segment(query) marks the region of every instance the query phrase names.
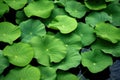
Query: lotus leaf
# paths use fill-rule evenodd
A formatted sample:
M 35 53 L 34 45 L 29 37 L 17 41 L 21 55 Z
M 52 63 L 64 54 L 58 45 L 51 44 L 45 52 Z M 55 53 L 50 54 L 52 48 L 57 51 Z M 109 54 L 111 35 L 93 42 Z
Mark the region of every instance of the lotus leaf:
M 17 80 L 40 80 L 40 78 L 41 74 L 39 69 L 33 66 L 29 65 L 28 66 L 21 68 L 19 68 L 11 69 L 9 73 L 5 76 L 4 80 L 8 80 L 12 79 Z
M 37 59 L 38 63 L 39 63 L 46 66 L 50 66 L 51 61 L 52 62 L 57 63 L 61 61 L 66 55 L 66 47 L 63 42 L 59 39 L 54 37 L 55 36 L 47 35 L 43 37 L 41 37 L 37 36 L 32 38 L 29 43 L 30 43 L 33 48 L 34 48 L 35 54 L 35 58 Z
M 20 37 L 21 34 L 20 29 L 11 23 L 9 22 L 1 22 L 0 25 L 0 41 L 6 42 L 7 43 L 12 44 L 14 40 L 15 40 L 19 37 Z
M 115 26 L 112 25 L 108 23 L 100 23 L 96 25 L 95 30 L 96 35 L 101 38 L 105 40 L 109 41 L 113 43 L 118 43 L 116 42 L 120 41 L 120 37 L 119 32 L 120 34 L 120 29 L 115 27 Z
M 30 19 L 25 21 L 24 20 L 21 24 L 20 22 L 20 26 L 19 24 L 22 34 L 21 35 L 22 41 L 25 41 L 23 42 L 30 40 L 32 37 L 37 36 L 44 36 L 46 33 L 45 27 L 43 23 L 39 20 Z
M 16 10 L 23 8 L 27 2 L 27 0 L 18 0 L 20 1 L 16 0 L 4 0 L 5 2 L 6 3 L 12 8 Z
M 33 49 L 29 44 L 20 42 L 21 43 L 14 43 L 13 45 L 7 46 L 4 48 L 3 52 L 4 56 L 6 56 L 9 60 L 10 63 L 17 66 L 25 66 L 30 63 L 30 62 L 32 59 L 34 55 L 34 53 Z
M 59 15 L 55 17 L 51 22 L 50 24 L 49 22 L 48 28 L 55 29 L 56 30 L 60 30 L 61 33 L 66 34 L 67 34 L 73 31 L 77 28 L 77 21 L 73 18 L 66 15 Z
M 72 16 L 78 18 L 82 18 L 86 13 L 88 9 L 85 7 L 86 6 L 81 3 L 76 1 L 68 1 L 67 3 L 66 1 L 65 10 Z
M 39 0 L 37 1 L 33 1 L 27 5 L 24 9 L 24 11 L 26 15 L 26 16 L 31 17 L 32 16 L 36 16 L 42 18 L 48 18 L 50 16 L 52 9 L 53 11 L 54 5 L 52 1 L 44 0 Z
M 82 64 L 83 66 L 88 68 L 90 72 L 95 73 L 97 73 L 103 71 L 103 70 L 111 65 L 112 65 L 113 62 L 111 57 L 110 56 L 103 53 L 102 51 L 98 50 L 95 50 L 91 51 L 85 52 L 81 54 L 82 60 Z

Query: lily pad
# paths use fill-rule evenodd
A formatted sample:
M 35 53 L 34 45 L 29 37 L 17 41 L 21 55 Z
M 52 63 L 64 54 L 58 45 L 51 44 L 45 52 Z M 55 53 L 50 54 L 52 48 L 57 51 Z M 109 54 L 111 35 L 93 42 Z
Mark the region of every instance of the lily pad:
M 96 35 L 101 38 L 105 40 L 109 41 L 113 43 L 118 43 L 116 42 L 120 41 L 120 37 L 119 32 L 120 34 L 120 29 L 115 27 L 115 26 L 112 25 L 108 23 L 100 23 L 96 25 L 95 30 Z
M 48 24 L 48 28 L 55 29 L 55 30 L 59 30 L 61 33 L 66 34 L 67 34 L 73 31 L 77 28 L 77 23 L 76 19 L 73 18 L 66 15 L 59 15 L 55 17 L 51 22 L 51 23 Z
M 85 5 L 82 4 L 82 3 L 75 1 L 68 1 L 67 3 L 66 1 L 65 9 L 70 15 L 77 18 L 81 18 L 85 15 L 88 10 L 85 6 Z
M 1 22 L 0 25 L 0 41 L 5 42 L 11 44 L 13 43 L 13 41 L 20 37 L 21 33 L 19 27 L 16 26 L 9 22 Z
M 40 66 L 39 69 L 40 67 L 41 75 L 41 79 L 39 80 L 56 80 L 56 75 L 57 77 L 56 73 L 56 70 L 54 68 L 50 67 L 48 67 Z
M 50 62 L 51 64 L 52 62 L 57 63 L 61 61 L 61 60 L 65 58 L 66 54 L 66 47 L 63 42 L 59 39 L 54 37 L 55 36 L 47 35 L 43 37 L 41 37 L 37 36 L 32 38 L 29 43 L 30 43 L 33 48 L 34 48 L 35 54 L 35 58 L 37 59 L 38 63 L 39 63 L 45 66 L 50 66 Z
M 5 4 L 6 3 L 12 8 L 16 10 L 23 8 L 27 2 L 27 0 L 18 0 L 20 1 L 16 0 L 4 0 Z
M 32 16 L 36 16 L 42 18 L 48 18 L 50 16 L 52 9 L 53 11 L 54 5 L 52 1 L 44 0 L 39 0 L 37 1 L 33 1 L 27 5 L 24 9 L 24 11 L 26 15 L 26 16 L 31 17 Z
M 33 49 L 29 44 L 23 43 L 19 42 L 21 43 L 14 43 L 14 44 L 10 46 L 6 46 L 3 51 L 4 56 L 6 56 L 9 60 L 10 63 L 17 66 L 25 66 L 29 64 L 32 59 L 34 55 L 34 53 Z
M 75 33 L 79 35 L 80 36 L 81 36 L 82 47 L 83 46 L 87 46 L 94 42 L 96 38 L 94 34 L 94 29 L 87 24 L 81 22 L 77 24 L 79 25 L 78 26 L 76 30 L 75 29 Z
M 85 52 L 81 54 L 82 60 L 82 64 L 83 66 L 88 68 L 90 72 L 95 73 L 101 72 L 102 71 L 111 65 L 112 65 L 113 61 L 112 62 L 112 57 L 103 53 L 102 51 L 98 50 L 95 50 L 91 51 Z
M 110 16 L 105 12 L 94 12 L 90 13 L 87 17 L 86 15 L 85 21 L 86 23 L 91 25 L 93 28 L 96 24 L 107 21 L 112 22 L 112 17 Z
M 24 20 L 21 24 L 20 22 L 20 25 L 19 25 L 22 33 L 21 36 L 23 42 L 29 41 L 32 37 L 37 36 L 43 36 L 47 33 L 46 32 L 44 24 L 39 20 L 29 19 L 25 21 Z
M 6 56 L 5 58 L 1 50 L 0 51 L 0 75 L 4 70 L 5 69 L 9 66 L 8 58 L 7 60 Z
M 84 0 L 84 2 L 87 8 L 88 8 L 92 10 L 100 10 L 106 8 L 107 6 L 105 2 L 105 0 Z
M 5 76 L 4 80 L 8 80 L 12 79 L 17 80 L 40 80 L 40 78 L 41 74 L 39 69 L 33 66 L 29 65 L 23 68 L 19 68 L 11 69 L 9 73 Z

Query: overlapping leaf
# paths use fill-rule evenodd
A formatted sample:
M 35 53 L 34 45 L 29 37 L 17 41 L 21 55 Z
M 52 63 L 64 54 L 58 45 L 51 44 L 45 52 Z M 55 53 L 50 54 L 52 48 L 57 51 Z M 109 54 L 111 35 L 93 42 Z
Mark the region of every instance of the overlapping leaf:
M 25 21 L 24 20 L 21 24 L 20 22 L 20 25 L 19 25 L 22 32 L 21 37 L 23 42 L 24 41 L 25 42 L 31 39 L 32 37 L 37 36 L 44 36 L 46 33 L 45 27 L 43 23 L 39 20 L 30 19 Z
M 33 49 L 29 44 L 23 43 L 18 43 L 14 44 L 10 46 L 6 46 L 3 51 L 4 56 L 8 57 L 10 63 L 14 64 L 12 65 L 21 66 L 25 66 L 30 63 L 30 62 L 32 59 L 34 55 L 34 53 Z
M 31 16 L 35 16 L 43 18 L 48 18 L 50 16 L 52 9 L 53 11 L 54 5 L 52 1 L 44 0 L 39 0 L 37 1 L 33 1 L 27 5 L 24 9 L 24 11 L 26 15 L 26 16 L 31 17 Z
M 112 58 L 108 55 L 104 54 L 102 51 L 98 50 L 95 50 L 91 51 L 85 52 L 81 54 L 82 58 L 82 65 L 88 68 L 90 72 L 94 73 L 98 73 L 98 72 L 102 71 L 109 66 L 112 65 Z
M 5 2 L 6 3 L 12 8 L 16 10 L 23 8 L 27 2 L 27 0 L 18 0 L 20 1 L 16 0 L 4 0 Z
M 64 44 L 60 39 L 56 38 L 55 37 L 50 35 L 47 35 L 43 37 L 37 37 L 37 36 L 32 38 L 30 42 L 29 43 L 31 44 L 35 51 L 35 58 L 37 59 L 38 63 L 39 63 L 46 66 L 50 66 L 51 61 L 52 62 L 57 63 L 61 61 L 66 55 L 66 48 Z
M 40 78 L 41 74 L 39 69 L 30 65 L 27 66 L 23 68 L 17 68 L 10 70 L 9 74 L 5 76 L 4 80 L 8 80 L 12 79 L 17 80 L 40 80 Z
M 116 42 L 120 41 L 120 37 L 119 32 L 120 34 L 120 29 L 115 27 L 115 26 L 112 25 L 108 23 L 100 23 L 96 25 L 95 30 L 96 35 L 101 38 L 105 40 L 109 41 L 113 43 L 118 43 Z
M 58 30 L 62 33 L 65 34 L 69 33 L 73 31 L 77 28 L 77 21 L 73 18 L 66 15 L 59 15 L 55 17 L 48 26 L 48 28 L 49 28 L 53 29 Z
M 20 37 L 21 34 L 20 29 L 11 23 L 9 22 L 1 22 L 0 25 L 0 41 L 6 42 L 7 43 L 12 44 L 14 40 L 15 40 L 19 37 Z

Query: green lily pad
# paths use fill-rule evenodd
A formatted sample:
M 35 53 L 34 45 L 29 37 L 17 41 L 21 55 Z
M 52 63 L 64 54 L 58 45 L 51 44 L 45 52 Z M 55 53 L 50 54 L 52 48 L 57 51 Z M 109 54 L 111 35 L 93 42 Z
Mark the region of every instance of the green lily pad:
M 61 6 L 65 6 L 67 2 L 72 1 L 76 1 L 74 0 L 55 0 L 55 3 L 59 4 Z
M 71 73 L 67 72 L 65 72 L 61 71 L 60 73 L 60 70 L 57 74 L 57 79 L 55 80 L 79 80 L 77 76 Z
M 103 53 L 102 51 L 98 50 L 95 50 L 91 51 L 85 52 L 81 54 L 82 60 L 82 64 L 83 66 L 88 68 L 90 72 L 95 73 L 97 73 L 102 71 L 108 67 L 108 66 L 112 65 L 113 61 L 112 62 L 112 57 Z
M 5 57 L 4 56 L 1 50 L 0 51 L 0 75 L 4 70 L 4 69 L 8 67 L 9 65 L 8 59 Z
M 120 41 L 120 37 L 119 32 L 120 34 L 120 29 L 115 27 L 115 26 L 112 25 L 108 23 L 100 23 L 96 25 L 95 30 L 96 35 L 101 38 L 105 40 L 109 41 L 113 43 L 118 43 L 116 42 Z
M 87 8 L 88 8 L 92 10 L 100 10 L 106 8 L 107 6 L 105 2 L 105 0 L 84 0 L 84 2 Z
M 31 16 L 35 16 L 43 18 L 48 18 L 50 16 L 52 9 L 53 11 L 54 5 L 52 1 L 44 0 L 39 0 L 37 1 L 33 1 L 27 5 L 24 9 L 24 11 L 26 15 L 26 16 L 31 17 Z
M 87 24 L 80 22 L 78 25 L 77 30 L 76 28 L 75 33 L 79 35 L 80 37 L 81 35 L 81 38 L 82 46 L 87 46 L 94 42 L 96 38 L 94 34 L 94 29 Z
M 39 69 L 33 66 L 29 65 L 23 68 L 19 68 L 11 69 L 9 73 L 5 76 L 4 80 L 8 80 L 12 79 L 17 80 L 40 80 L 40 78 L 41 74 Z
M 27 0 L 18 0 L 20 1 L 16 0 L 4 0 L 5 4 L 6 3 L 12 8 L 16 10 L 23 8 L 27 2 Z
M 112 18 L 112 22 L 111 23 L 116 26 L 120 26 L 120 4 L 118 3 L 111 3 L 113 4 L 109 4 L 105 10 Z
M 60 62 L 56 64 L 54 64 L 51 66 L 55 68 L 55 69 L 68 70 L 71 68 L 75 68 L 76 67 L 80 64 L 81 58 L 80 53 L 79 55 L 79 51 L 74 50 L 71 46 L 71 49 L 70 46 L 67 50 L 67 54 L 65 58 Z
M 41 74 L 41 79 L 39 80 L 56 80 L 56 75 L 57 77 L 56 72 L 56 70 L 54 68 L 41 66 L 38 68 L 40 68 Z
M 55 30 L 59 30 L 61 33 L 66 34 L 67 34 L 73 31 L 77 28 L 77 21 L 73 18 L 66 15 L 59 15 L 55 17 L 51 22 L 51 23 L 48 24 L 48 28 L 55 29 Z
M 105 12 L 94 12 L 90 13 L 85 19 L 85 21 L 88 25 L 89 23 L 93 28 L 96 24 L 107 21 L 112 22 L 112 17 L 110 16 Z
M 6 42 L 7 43 L 12 44 L 14 40 L 15 40 L 19 37 L 20 37 L 21 34 L 20 29 L 11 23 L 9 22 L 1 22 L 0 25 L 0 41 Z
M 9 10 L 9 9 L 8 5 L 2 2 L 0 2 L 0 9 L 1 7 L 0 12 L 0 17 L 4 16 L 2 15 L 8 12 Z
M 21 36 L 23 42 L 29 41 L 32 37 L 37 36 L 43 36 L 47 33 L 46 32 L 44 24 L 39 20 L 29 19 L 25 21 L 24 20 L 21 24 L 20 22 L 20 25 L 19 25 L 22 33 Z
M 115 44 L 112 43 L 101 39 L 97 39 L 92 45 L 91 48 L 94 49 L 98 49 L 103 51 L 104 53 L 113 55 L 115 57 L 120 57 L 120 42 L 119 42 Z
M 72 16 L 78 18 L 82 18 L 86 13 L 88 9 L 85 7 L 86 6 L 81 3 L 76 1 L 68 1 L 67 3 L 66 1 L 65 10 Z
M 32 59 L 34 55 L 34 53 L 33 49 L 29 44 L 23 43 L 14 43 L 13 45 L 5 47 L 3 51 L 4 56 L 8 57 L 10 63 L 17 66 L 25 66 L 30 63 L 30 62 Z
M 61 61 L 66 55 L 66 48 L 64 44 L 60 39 L 56 38 L 55 37 L 50 35 L 45 35 L 47 36 L 41 37 L 37 36 L 32 38 L 29 43 L 30 43 L 33 48 L 34 48 L 35 54 L 35 58 L 37 59 L 38 63 L 39 63 L 46 66 L 50 66 L 51 61 L 52 62 L 57 63 Z

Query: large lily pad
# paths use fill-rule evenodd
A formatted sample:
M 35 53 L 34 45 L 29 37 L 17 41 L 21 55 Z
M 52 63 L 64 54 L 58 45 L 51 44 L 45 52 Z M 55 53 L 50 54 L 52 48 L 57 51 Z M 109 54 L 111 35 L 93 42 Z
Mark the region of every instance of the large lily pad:
M 86 7 L 87 7 L 92 10 L 100 10 L 106 8 L 108 6 L 105 4 L 105 0 L 84 0 Z
M 83 66 L 88 68 L 90 72 L 95 73 L 101 72 L 102 71 L 108 67 L 108 66 L 112 65 L 113 61 L 112 63 L 112 58 L 108 55 L 104 54 L 102 51 L 98 50 L 95 50 L 91 51 L 85 52 L 81 54 L 82 58 L 82 64 Z
M 24 41 L 25 42 L 31 39 L 32 37 L 37 36 L 44 36 L 46 33 L 45 27 L 43 23 L 39 20 L 30 19 L 25 21 L 24 20 L 21 24 L 20 22 L 20 25 L 19 25 L 22 32 L 21 37 L 23 42 Z
M 52 9 L 53 11 L 54 5 L 52 1 L 44 0 L 39 0 L 37 1 L 33 1 L 27 5 L 24 9 L 24 11 L 26 15 L 26 16 L 31 17 L 31 16 L 35 16 L 43 18 L 48 18 L 50 16 Z
M 85 7 L 86 6 L 81 3 L 76 1 L 68 1 L 67 3 L 66 1 L 65 10 L 72 16 L 78 18 L 82 18 L 86 13 L 88 9 Z
M 43 37 L 39 37 L 37 36 L 32 38 L 29 43 L 32 44 L 30 45 L 34 48 L 35 54 L 35 58 L 37 59 L 38 63 L 43 64 L 41 65 L 49 66 L 51 62 L 57 63 L 61 61 L 66 55 L 66 47 L 63 42 L 59 39 L 54 37 L 55 36 L 47 35 Z
M 4 56 L 1 50 L 0 51 L 0 75 L 4 70 L 4 69 L 8 67 L 9 65 L 8 59 Z
M 39 69 L 30 65 L 27 66 L 23 68 L 17 68 L 10 70 L 10 72 L 5 76 L 4 80 L 8 80 L 12 79 L 17 80 L 40 80 L 40 78 L 41 74 Z
M 41 72 L 41 79 L 39 80 L 56 80 L 56 75 L 57 77 L 56 73 L 56 69 L 52 68 L 53 67 L 48 67 L 40 66 L 39 68 Z
M 11 23 L 9 22 L 1 22 L 0 25 L 0 41 L 6 42 L 7 43 L 12 44 L 14 40 L 16 40 L 19 36 L 20 38 L 21 33 L 19 28 Z
M 53 29 L 58 30 L 62 33 L 65 34 L 69 33 L 73 31 L 77 28 L 77 21 L 73 18 L 66 15 L 59 15 L 55 17 L 51 22 L 50 24 L 49 22 L 48 28 L 49 28 Z
M 27 0 L 18 0 L 20 1 L 16 0 L 4 0 L 10 7 L 16 10 L 23 8 L 27 2 Z
M 120 34 L 120 29 L 115 27 L 115 26 L 112 25 L 108 23 L 100 23 L 96 25 L 95 30 L 96 35 L 101 38 L 105 40 L 109 41 L 113 43 L 118 43 L 116 42 L 120 41 L 120 37 L 119 32 Z
M 93 28 L 96 24 L 107 21 L 112 22 L 112 17 L 110 16 L 105 12 L 93 12 L 91 13 L 87 16 L 86 16 L 85 20 L 87 24 L 90 24 Z
M 30 63 L 30 62 L 32 59 L 34 55 L 34 53 L 33 49 L 29 44 L 23 43 L 14 43 L 13 45 L 5 47 L 3 51 L 4 56 L 5 56 L 10 60 L 8 61 L 14 65 L 19 66 L 25 66 Z

